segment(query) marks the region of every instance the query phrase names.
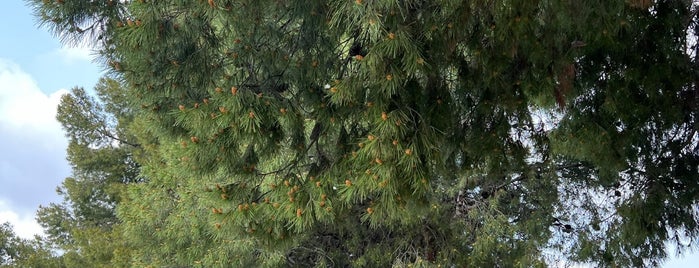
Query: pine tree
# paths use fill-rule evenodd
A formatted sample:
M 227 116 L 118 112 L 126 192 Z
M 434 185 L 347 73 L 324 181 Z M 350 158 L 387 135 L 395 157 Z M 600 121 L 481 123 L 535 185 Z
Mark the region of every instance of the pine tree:
M 37 236 L 33 239 L 24 239 L 17 236 L 14 232 L 11 224 L 7 222 L 0 225 L 0 267 L 63 267 L 53 253 L 49 245 Z
M 664 244 L 697 237 L 697 168 L 698 164 L 697 103 L 697 7 L 692 1 L 386 1 L 382 0 L 328 1 L 33 1 L 39 21 L 67 40 L 96 43 L 107 68 L 126 83 L 125 94 L 141 106 L 133 125 L 144 151 L 141 174 L 147 181 L 129 185 L 117 211 L 130 246 L 142 249 L 132 255 L 132 265 L 271 266 L 406 266 L 544 266 L 558 259 L 593 262 L 605 266 L 653 266 L 666 256 Z
M 72 168 L 72 176 L 65 179 L 57 191 L 65 200 L 61 203 L 40 207 L 37 213 L 39 222 L 45 230 L 47 235 L 46 240 L 63 252 L 59 259 L 66 267 L 108 267 L 123 266 L 120 261 L 128 252 L 121 240 L 121 222 L 116 216 L 116 209 L 126 185 L 139 182 L 143 178 L 138 175 L 140 167 L 136 162 L 141 146 L 134 141 L 135 137 L 129 133 L 129 126 L 133 120 L 134 112 L 126 98 L 125 93 L 118 81 L 104 77 L 95 85 L 95 92 L 99 100 L 95 99 L 82 88 L 76 87 L 70 93 L 63 96 L 58 107 L 57 118 L 62 125 L 69 140 L 67 156 Z

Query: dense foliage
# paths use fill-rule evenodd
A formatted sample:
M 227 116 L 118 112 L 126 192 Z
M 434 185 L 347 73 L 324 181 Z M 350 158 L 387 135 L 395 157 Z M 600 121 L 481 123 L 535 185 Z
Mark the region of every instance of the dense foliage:
M 571 261 L 590 262 L 606 266 L 653 266 L 666 257 L 665 242 L 688 248 L 698 237 L 699 157 L 697 112 L 699 65 L 697 4 L 692 1 L 446 1 L 401 0 L 285 1 L 268 0 L 146 1 L 30 0 L 40 22 L 67 41 L 94 43 L 116 83 L 106 105 L 124 129 L 116 132 L 103 130 L 116 124 L 101 116 L 59 117 L 72 141 L 70 149 L 77 178 L 67 179 L 63 186 L 73 207 L 54 206 L 41 210 L 49 235 L 56 243 L 76 246 L 84 258 L 98 240 L 124 243 L 102 246 L 104 256 L 81 261 L 138 267 L 314 266 L 542 266 Z M 65 99 L 61 105 L 84 115 L 96 109 L 82 91 L 75 91 L 73 106 Z M 73 218 L 68 227 L 53 217 Z M 95 230 L 111 237 L 88 234 Z
M 22 239 L 15 234 L 12 227 L 9 223 L 4 223 L 0 225 L 0 267 L 16 266 L 21 267 L 59 267 L 59 262 L 54 258 L 50 247 L 47 242 L 39 237 L 32 239 Z
M 74 88 L 70 93 L 63 96 L 58 107 L 57 119 L 62 125 L 69 140 L 67 155 L 72 167 L 72 176 L 65 179 L 57 189 L 57 193 L 64 198 L 63 202 L 40 207 L 37 212 L 37 220 L 44 229 L 46 237 L 39 237 L 33 241 L 25 241 L 8 232 L 7 237 L 15 237 L 7 241 L 16 241 L 2 244 L 13 250 L 9 252 L 8 264 L 20 267 L 114 267 L 120 259 L 127 258 L 130 249 L 126 247 L 121 234 L 121 223 L 116 214 L 116 207 L 126 186 L 131 183 L 142 182 L 139 174 L 140 166 L 136 163 L 136 159 L 142 150 L 127 129 L 133 120 L 134 112 L 125 102 L 126 92 L 116 80 L 105 78 L 99 80 L 92 93 L 99 98 L 94 98 L 82 88 Z

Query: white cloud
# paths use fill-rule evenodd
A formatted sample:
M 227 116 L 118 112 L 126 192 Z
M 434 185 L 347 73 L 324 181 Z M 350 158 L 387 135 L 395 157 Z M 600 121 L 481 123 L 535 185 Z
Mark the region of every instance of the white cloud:
M 36 222 L 34 213 L 24 213 L 20 215 L 16 212 L 10 209 L 8 205 L 4 201 L 0 200 L 0 224 L 7 222 L 11 224 L 16 235 L 22 238 L 28 239 L 32 239 L 36 235 L 44 235 L 43 230 L 41 226 Z
M 54 190 L 64 178 L 70 174 L 70 168 L 65 158 L 66 154 L 67 140 L 60 125 L 55 118 L 57 106 L 61 96 L 68 91 L 60 90 L 51 94 L 44 94 L 29 75 L 11 61 L 0 59 L 0 146 L 3 152 L 0 156 L 0 222 L 9 221 L 14 225 L 15 232 L 24 237 L 39 233 L 41 229 L 34 219 L 35 212 L 39 205 L 61 200 Z
M 55 53 L 67 64 L 71 64 L 80 61 L 86 61 L 88 62 L 93 60 L 95 54 L 92 48 L 85 46 L 68 47 L 64 46 L 56 50 Z
M 59 90 L 48 96 L 41 91 L 29 75 L 25 73 L 16 65 L 8 61 L 0 59 L 0 127 L 37 132 L 56 137 L 62 137 L 62 131 L 59 123 L 55 120 L 56 112 L 56 108 L 62 96 L 68 92 L 64 89 Z

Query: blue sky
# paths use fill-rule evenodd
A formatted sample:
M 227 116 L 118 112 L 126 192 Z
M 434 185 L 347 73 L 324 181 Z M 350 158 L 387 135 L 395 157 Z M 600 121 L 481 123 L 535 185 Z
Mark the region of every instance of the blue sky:
M 16 233 L 24 237 L 30 237 L 41 232 L 41 228 L 34 222 L 35 212 L 39 205 L 54 202 L 61 202 L 55 190 L 62 180 L 70 174 L 70 169 L 65 157 L 67 142 L 55 116 L 56 107 L 61 95 L 66 93 L 72 87 L 79 86 L 90 89 L 94 86 L 101 74 L 101 68 L 92 61 L 92 54 L 88 48 L 63 47 L 57 38 L 45 29 L 39 29 L 31 14 L 31 10 L 20 0 L 12 0 L 0 2 L 0 67 L 0 147 L 3 152 L 0 156 L 0 223 L 8 221 L 14 225 Z M 670 260 L 662 267 L 699 267 L 699 253 Z
M 39 29 L 33 19 L 30 10 L 23 1 L 13 0 L 0 2 L 0 66 L 0 146 L 3 152 L 0 156 L 0 222 L 10 221 L 18 234 L 27 237 L 41 231 L 34 219 L 38 205 L 61 201 L 54 191 L 64 178 L 70 175 L 70 169 L 65 159 L 65 153 L 67 142 L 58 122 L 54 119 L 56 107 L 61 95 L 74 86 L 93 87 L 100 75 L 101 69 L 92 62 L 90 49 L 84 48 L 72 48 L 62 47 L 58 39 L 44 29 Z

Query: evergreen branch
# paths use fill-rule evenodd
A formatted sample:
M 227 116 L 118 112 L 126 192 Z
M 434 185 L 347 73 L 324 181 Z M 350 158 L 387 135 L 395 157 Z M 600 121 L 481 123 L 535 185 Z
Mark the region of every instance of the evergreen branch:
M 92 118 L 97 120 L 99 122 L 95 122 L 96 131 L 103 136 L 127 145 L 131 146 L 135 148 L 139 148 L 141 144 L 132 143 L 117 137 L 112 132 L 107 129 L 106 119 L 99 115 L 94 113 L 93 109 L 87 109 L 88 118 Z M 83 107 L 88 107 L 91 106 L 87 104 L 88 101 L 83 95 L 77 96 L 74 93 L 73 96 L 78 97 L 78 103 Z
M 265 176 L 273 174 L 276 174 L 288 169 L 293 169 L 291 168 L 297 167 L 301 160 L 304 156 L 308 155 L 308 153 L 313 146 L 317 144 L 320 134 L 318 133 L 314 135 L 313 131 L 314 132 L 321 132 L 317 130 L 318 127 L 318 129 L 322 128 L 322 124 L 320 127 L 319 124 L 321 123 L 316 123 L 312 132 L 310 142 L 303 153 L 293 161 L 282 167 L 276 170 L 264 173 L 259 173 L 256 175 Z
M 517 177 L 517 178 L 509 180 L 493 188 L 492 192 L 496 192 L 497 190 L 504 189 L 510 185 L 514 184 L 514 183 L 523 181 L 527 179 L 527 177 L 522 175 L 521 175 Z
M 118 141 L 119 143 L 128 145 L 135 148 L 140 148 L 141 146 L 140 144 L 129 142 L 123 139 L 117 137 L 110 132 L 108 132 L 105 130 L 99 130 L 100 133 L 105 136 L 115 141 Z
M 558 165 L 557 164 L 556 169 L 560 171 L 563 170 L 576 168 L 585 167 L 587 166 L 582 163 L 578 162 L 578 163 L 569 164 L 565 165 Z

